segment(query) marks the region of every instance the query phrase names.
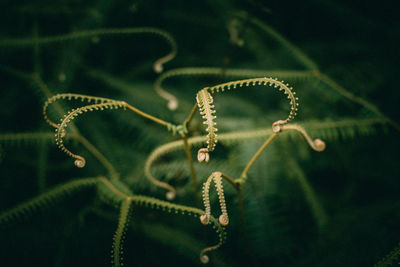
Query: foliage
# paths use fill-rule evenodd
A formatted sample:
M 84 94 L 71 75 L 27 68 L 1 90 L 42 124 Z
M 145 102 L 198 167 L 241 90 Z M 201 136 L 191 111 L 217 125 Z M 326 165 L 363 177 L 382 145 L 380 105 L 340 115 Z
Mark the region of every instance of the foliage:
M 347 2 L 322 1 L 290 2 L 277 6 L 259 1 L 206 1 L 202 2 L 144 1 L 58 1 L 5 1 L 1 4 L 0 73 L 2 83 L 0 149 L 0 225 L 2 266 L 106 266 L 179 265 L 248 266 L 388 266 L 398 260 L 399 250 L 398 181 L 397 177 L 399 126 L 396 104 L 398 98 L 396 64 L 391 54 L 398 31 L 385 8 L 359 7 Z M 387 42 L 376 42 L 370 36 Z

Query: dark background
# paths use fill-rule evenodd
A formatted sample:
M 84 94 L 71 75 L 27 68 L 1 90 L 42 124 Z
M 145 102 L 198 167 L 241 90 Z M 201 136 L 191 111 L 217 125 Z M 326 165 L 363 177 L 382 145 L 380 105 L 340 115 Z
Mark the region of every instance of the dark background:
M 234 191 L 226 185 L 226 195 L 231 222 L 227 229 L 227 241 L 218 251 L 209 253 L 211 266 L 374 266 L 394 249 L 400 240 L 399 191 L 399 131 L 369 109 L 351 101 L 317 81 L 288 79 L 299 95 L 301 105 L 297 122 L 320 122 L 350 119 L 355 122 L 348 128 L 333 127 L 325 132 L 315 130 L 312 135 L 327 140 L 327 150 L 321 153 L 312 152 L 300 138 L 283 138 L 270 146 L 249 174 L 249 182 L 245 191 L 245 210 L 248 227 L 248 241 L 243 235 L 237 210 L 237 199 Z M 0 43 L 10 38 L 31 38 L 36 33 L 40 36 L 49 36 L 90 29 L 152 26 L 166 30 L 175 38 L 178 45 L 177 57 L 164 65 L 165 70 L 183 67 L 204 66 L 269 70 L 305 70 L 304 66 L 284 46 L 250 23 L 238 22 L 244 46 L 232 45 L 227 27 L 238 12 L 259 20 L 272 27 L 317 63 L 319 69 L 349 91 L 371 102 L 388 118 L 399 122 L 398 102 L 400 98 L 398 76 L 400 25 L 396 1 L 158 1 L 4 1 L 0 2 Z M 107 174 L 103 167 L 76 142 L 70 142 L 71 149 L 87 156 L 87 166 L 83 169 L 74 168 L 71 159 L 59 151 L 51 139 L 17 137 L 17 133 L 52 133 L 52 129 L 43 121 L 42 106 L 47 98 L 33 80 L 20 76 L 37 71 L 52 93 L 74 92 L 124 100 L 148 113 L 179 124 L 191 110 L 198 89 L 225 81 L 224 77 L 180 77 L 165 81 L 165 87 L 181 99 L 179 110 L 174 112 L 167 110 L 165 101 L 155 94 L 152 84 L 158 76 L 152 70 L 153 62 L 170 51 L 166 42 L 156 36 L 143 34 L 82 39 L 39 46 L 0 46 L 0 213 L 41 193 L 54 186 L 75 179 Z M 102 202 L 95 190 L 88 189 L 48 204 L 0 226 L 0 266 L 110 266 L 112 237 L 117 225 L 119 210 Z M 178 138 L 132 113 L 105 112 L 86 115 L 75 122 L 83 134 L 107 157 L 133 192 L 163 199 L 165 192 L 152 186 L 144 177 L 143 166 L 146 157 L 159 145 Z M 197 255 L 201 249 L 215 242 L 215 233 L 204 228 L 195 218 L 165 213 L 134 206 L 124 244 L 124 261 L 126 266 L 201 265 Z M 271 91 L 248 90 L 215 96 L 221 132 L 264 128 L 286 112 L 287 104 Z M 257 141 L 231 146 L 221 144 L 215 152 L 215 164 L 203 170 L 202 165 L 196 164 L 202 183 L 212 171 L 222 170 L 236 177 L 263 141 Z M 161 159 L 157 174 L 182 190 L 177 203 L 195 206 L 190 182 L 182 151 Z M 295 176 L 299 168 L 304 174 L 327 218 L 327 222 L 320 226 L 313 216 L 308 202 Z M 204 134 L 198 114 L 193 125 L 193 135 Z M 377 119 L 382 122 L 361 127 L 357 122 L 366 119 Z

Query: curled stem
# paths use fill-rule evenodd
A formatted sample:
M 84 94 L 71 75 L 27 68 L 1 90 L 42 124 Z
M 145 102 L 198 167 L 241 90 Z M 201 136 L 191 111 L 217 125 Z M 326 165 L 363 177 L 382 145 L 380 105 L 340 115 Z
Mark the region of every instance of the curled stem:
M 239 179 L 236 180 L 237 183 L 242 184 L 247 180 L 247 174 L 250 169 L 254 163 L 265 149 L 279 133 L 280 132 L 274 132 L 264 143 L 259 149 L 253 156 L 246 166 L 241 175 Z
M 325 150 L 326 146 L 325 142 L 318 138 L 313 140 L 311 138 L 304 129 L 300 126 L 296 124 L 287 124 L 282 127 L 282 131 L 293 130 L 297 131 L 298 132 L 303 135 L 303 136 L 312 149 L 316 151 L 320 152 Z

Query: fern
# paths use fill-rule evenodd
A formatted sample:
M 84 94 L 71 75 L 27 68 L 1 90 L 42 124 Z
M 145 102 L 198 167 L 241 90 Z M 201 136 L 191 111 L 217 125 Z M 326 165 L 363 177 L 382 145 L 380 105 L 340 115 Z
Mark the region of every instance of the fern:
M 124 259 L 122 258 L 123 252 L 122 247 L 126 230 L 128 225 L 129 217 L 129 212 L 131 205 L 131 198 L 129 197 L 123 202 L 122 202 L 120 210 L 120 215 L 117 229 L 113 238 L 114 239 L 113 248 L 112 255 L 113 253 L 113 259 L 112 264 L 116 267 L 123 266 L 122 260 Z
M 281 129 L 281 126 L 292 120 L 297 115 L 298 105 L 297 101 L 298 99 L 295 94 L 289 86 L 289 85 L 271 78 L 256 78 L 250 79 L 225 83 L 210 87 L 207 87 L 199 91 L 196 98 L 200 113 L 204 121 L 203 123 L 207 125 L 206 131 L 208 132 L 207 139 L 207 148 L 203 148 L 198 151 L 198 161 L 209 161 L 209 152 L 213 151 L 218 140 L 215 132 L 217 131 L 215 119 L 216 119 L 212 96 L 210 94 L 221 91 L 234 89 L 238 86 L 241 87 L 246 86 L 244 87 L 259 85 L 269 85 L 284 91 L 290 101 L 290 111 L 288 117 L 283 120 L 279 120 L 273 123 L 273 131 L 278 133 Z
M 114 101 L 108 102 L 98 104 L 94 104 L 75 109 L 67 113 L 63 119 L 62 118 L 59 126 L 56 130 L 56 143 L 61 150 L 71 157 L 75 159 L 74 163 L 76 167 L 81 168 L 85 166 L 86 162 L 85 158 L 81 156 L 75 154 L 66 148 L 63 142 L 63 138 L 65 134 L 66 129 L 70 122 L 79 115 L 88 112 L 96 110 L 117 109 L 126 107 L 125 102 L 119 101 Z
M 53 205 L 57 202 L 77 191 L 87 187 L 91 187 L 97 183 L 97 178 L 86 178 L 73 181 L 56 187 L 40 195 L 22 203 L 17 205 L 9 210 L 5 211 L 0 214 L 0 225 L 5 225 L 3 224 L 9 223 L 23 216 L 27 216 L 36 211 Z
M 214 76 L 230 78 L 230 77 L 234 78 L 249 78 L 253 77 L 255 78 L 263 76 L 269 76 L 276 77 L 287 80 L 288 79 L 299 81 L 309 80 L 314 77 L 313 72 L 309 71 L 289 70 L 266 70 L 244 69 L 224 69 L 213 67 L 187 67 L 185 68 L 180 68 L 169 70 L 161 74 L 156 80 L 154 84 L 155 91 L 163 98 L 168 101 L 168 105 L 167 105 L 170 110 L 174 110 L 178 108 L 179 102 L 177 98 L 173 95 L 165 90 L 162 86 L 164 81 L 173 77 L 182 76 Z

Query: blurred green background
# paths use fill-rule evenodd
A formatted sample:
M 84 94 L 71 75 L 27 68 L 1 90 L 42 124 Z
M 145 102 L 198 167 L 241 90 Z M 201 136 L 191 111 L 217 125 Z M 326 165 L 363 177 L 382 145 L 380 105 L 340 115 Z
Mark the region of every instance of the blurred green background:
M 317 64 L 320 71 L 355 95 L 374 104 L 381 114 L 344 96 L 314 77 L 285 77 L 301 99 L 299 114 L 295 121 L 305 126 L 313 137 L 325 140 L 328 148 L 323 152 L 313 152 L 299 136 L 284 134 L 268 147 L 249 173 L 249 180 L 244 189 L 244 204 L 248 236 L 244 236 L 238 213 L 236 192 L 225 183 L 227 205 L 230 218 L 226 243 L 218 250 L 210 253 L 210 266 L 373 266 L 395 249 L 400 240 L 399 157 L 399 131 L 386 118 L 399 122 L 398 102 L 400 98 L 398 87 L 400 23 L 395 1 L 256 1 L 113 1 L 97 0 L 81 1 L 49 0 L 13 1 L 1 0 L 0 8 L 0 214 L 5 211 L 60 184 L 83 177 L 108 176 L 107 170 L 76 141 L 68 141 L 68 147 L 87 158 L 87 166 L 81 170 L 75 167 L 72 160 L 59 151 L 52 138 L 53 130 L 43 119 L 42 107 L 47 98 L 46 93 L 32 77 L 32 73 L 39 74 L 52 94 L 71 92 L 123 100 L 148 113 L 177 124 L 185 119 L 195 102 L 195 93 L 202 88 L 235 79 L 223 76 L 227 69 L 250 69 L 270 71 L 307 70 L 290 49 L 253 21 L 272 27 Z M 118 223 L 118 209 L 103 203 L 95 190 L 85 189 L 70 196 L 47 204 L 42 208 L 0 224 L 0 266 L 110 266 L 112 238 Z M 144 175 L 144 162 L 152 150 L 165 143 L 179 138 L 131 112 L 107 111 L 79 116 L 75 122 L 81 133 L 111 162 L 123 181 L 135 193 L 164 199 L 165 191 L 150 184 Z M 133 206 L 124 244 L 124 262 L 126 266 L 201 266 L 198 255 L 201 249 L 215 243 L 215 233 L 200 224 L 199 219 Z M 170 48 L 163 38 L 150 34 L 103 36 L 39 45 L 8 45 L 8 39 L 43 37 L 101 28 L 124 28 L 129 27 L 155 27 L 169 32 L 176 41 L 178 49 L 177 57 L 164 65 L 164 70 L 187 67 L 217 67 L 222 73 L 214 77 L 191 76 L 175 77 L 164 81 L 163 87 L 178 97 L 180 104 L 176 111 L 169 111 L 165 101 L 154 92 L 153 85 L 158 76 L 152 69 L 154 61 L 168 53 Z M 216 95 L 215 100 L 220 133 L 265 128 L 286 114 L 288 105 L 283 97 L 270 88 L 250 88 Z M 194 164 L 201 183 L 214 171 L 223 171 L 236 178 L 264 140 L 258 139 L 232 144 L 219 144 L 209 164 Z M 196 207 L 184 153 L 183 149 L 160 159 L 154 166 L 153 174 L 178 188 L 178 196 L 174 202 Z M 193 137 L 205 132 L 197 114 L 191 128 Z

